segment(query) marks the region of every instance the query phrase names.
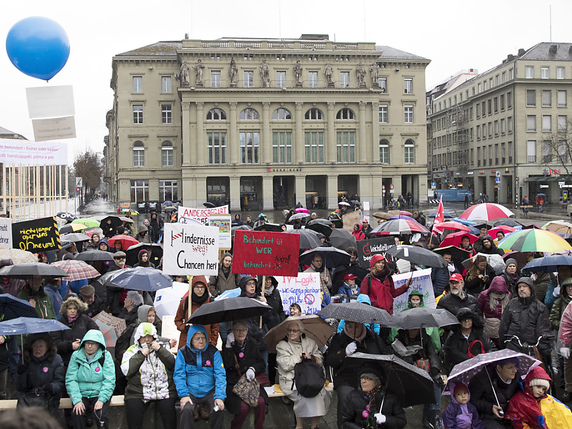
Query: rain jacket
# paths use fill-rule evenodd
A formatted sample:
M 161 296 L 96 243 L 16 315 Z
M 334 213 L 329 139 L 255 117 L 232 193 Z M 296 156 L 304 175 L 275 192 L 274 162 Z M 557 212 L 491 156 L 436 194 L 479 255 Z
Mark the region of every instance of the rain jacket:
M 80 348 L 72 354 L 66 376 L 66 388 L 73 405 L 81 402 L 83 397 L 90 398 L 97 398 L 104 403 L 109 401 L 113 393 L 115 386 L 115 366 L 112 356 L 106 349 L 105 339 L 102 333 L 97 330 L 90 330 L 85 335 L 80 345 Z M 92 341 L 97 342 L 100 346 L 89 362 L 86 356 L 84 346 L 86 341 Z
M 483 422 L 492 420 L 498 423 L 503 421 L 492 413 L 492 407 L 498 403 L 496 399 L 506 414 L 509 401 L 518 389 L 518 382 L 521 378 L 520 373 L 517 372 L 514 379 L 508 384 L 501 380 L 496 371 L 496 367 L 487 367 L 486 369 L 490 375 L 490 379 L 483 371 L 479 377 L 473 377 L 469 385 L 471 399 L 470 400 L 476 407 Z
M 221 354 L 215 347 L 207 342 L 204 349 L 200 350 L 194 349 L 191 344 L 191 339 L 196 332 L 200 331 L 207 335 L 207 330 L 202 326 L 198 325 L 194 325 L 189 328 L 187 341 L 187 345 L 179 351 L 176 358 L 175 365 L 174 380 L 179 398 L 187 397 L 191 394 L 199 399 L 214 391 L 214 399 L 219 399 L 224 401 L 226 397 L 226 373 Z
M 363 280 L 360 286 L 360 294 L 365 294 L 369 296 L 372 302 L 372 306 L 386 310 L 391 314 L 393 314 L 393 299 L 406 292 L 408 288 L 407 283 L 398 288 L 395 288 L 391 275 L 392 275 L 386 264 L 386 269 L 376 277 L 370 272 Z M 385 258 L 381 255 L 377 254 L 372 256 L 370 263 L 370 270 L 374 268 L 375 263 Z
M 552 329 L 557 331 L 560 327 L 560 322 L 562 318 L 564 311 L 572 300 L 572 299 L 564 290 L 560 296 L 555 302 L 550 311 L 549 318 Z
M 356 241 L 366 240 L 367 238 L 364 232 L 363 231 L 363 226 L 360 224 L 355 224 L 358 225 L 358 229 L 356 231 L 355 228 L 352 232 L 352 235 L 355 237 Z
M 366 427 L 369 417 L 365 408 L 369 405 L 369 399 L 360 388 L 349 392 L 343 405 L 341 415 L 342 427 L 348 429 L 360 429 Z M 400 429 L 406 427 L 407 423 L 405 413 L 399 402 L 398 398 L 390 392 L 386 392 L 384 396 L 379 402 L 383 401 L 382 410 L 382 414 L 386 416 L 386 422 L 381 425 L 374 424 L 374 428 Z M 383 395 L 380 391 L 379 395 Z
M 484 429 L 484 425 L 474 404 L 470 402 L 464 405 L 458 403 L 453 394 L 451 396 L 451 401 L 442 414 L 443 426 L 447 429 Z M 451 391 L 454 391 L 454 386 L 451 386 Z
M 73 351 L 73 343 L 77 338 L 82 339 L 89 330 L 99 330 L 99 326 L 89 317 L 82 313 L 78 312 L 78 317 L 73 321 L 71 323 L 66 315 L 62 315 L 59 320 L 62 323 L 71 329 L 53 332 L 52 337 L 63 360 L 66 367 L 69 363 Z
M 560 328 L 558 334 L 558 347 L 570 347 L 572 344 L 572 306 L 568 305 L 565 309 L 562 316 L 560 323 Z
M 493 279 L 489 288 L 485 290 L 480 293 L 477 300 L 479 308 L 485 318 L 494 318 L 500 320 L 503 310 L 503 309 L 500 303 L 492 311 L 490 307 L 491 293 L 508 293 L 510 299 L 512 296 L 508 290 L 508 288 L 502 276 L 498 276 Z
M 134 339 L 134 344 L 124 353 L 121 365 L 121 370 L 127 378 L 127 386 L 125 390 L 125 399 L 158 400 L 176 397 L 176 390 L 173 377 L 175 362 L 175 358 L 171 352 L 161 345 L 159 350 L 155 351 L 150 348 L 150 352 L 146 357 L 142 353 L 143 347 L 139 344 L 139 339 L 146 335 L 153 335 L 155 341 L 158 340 L 157 330 L 151 323 L 145 322 L 140 324 L 135 330 Z
M 223 269 L 222 263 L 219 263 L 219 267 L 217 276 L 210 276 L 209 278 L 208 289 L 212 297 L 216 297 L 228 290 L 238 287 L 241 277 L 239 274 L 232 273 L 232 265 L 227 273 Z M 221 261 L 228 256 L 233 257 L 230 253 L 227 252 L 222 255 Z
M 26 301 L 30 301 L 32 298 L 35 302 L 35 309 L 37 314 L 39 318 L 46 319 L 56 319 L 56 315 L 53 306 L 50 296 L 45 292 L 43 286 L 41 286 L 37 294 L 33 292 L 29 285 L 26 285 L 20 292 L 17 297 Z
M 478 239 L 473 245 L 473 247 L 477 253 L 490 254 L 498 254 L 502 256 L 505 252 L 501 249 L 497 248 L 492 237 L 489 235 L 487 235 L 483 237 Z M 484 248 L 483 241 L 488 239 L 491 243 L 491 247 L 488 249 Z

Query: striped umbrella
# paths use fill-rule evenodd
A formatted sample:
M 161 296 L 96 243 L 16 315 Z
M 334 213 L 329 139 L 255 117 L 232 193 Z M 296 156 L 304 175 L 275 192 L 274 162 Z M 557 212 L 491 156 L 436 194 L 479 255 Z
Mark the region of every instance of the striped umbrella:
M 429 230 L 414 220 L 398 219 L 396 220 L 390 220 L 379 225 L 374 229 L 372 230 L 371 234 L 395 234 L 399 235 L 404 234 L 425 233 L 429 233 Z
M 445 221 L 447 222 L 442 222 L 437 225 L 436 225 L 432 228 L 442 231 L 446 229 L 452 230 L 469 232 L 471 231 L 469 227 L 459 222 L 453 221 Z
M 553 232 L 535 228 L 513 232 L 507 236 L 497 244 L 498 248 L 522 252 L 552 252 L 552 253 L 564 250 L 572 250 L 572 246 L 560 236 Z
M 470 220 L 481 220 L 488 221 L 496 219 L 509 217 L 515 214 L 514 213 L 500 204 L 488 203 L 483 203 L 476 205 L 472 206 L 468 209 L 459 217 Z
M 82 260 L 65 260 L 53 262 L 51 265 L 58 267 L 62 269 L 67 273 L 67 277 L 64 279 L 69 282 L 99 277 L 100 273 L 93 267 Z

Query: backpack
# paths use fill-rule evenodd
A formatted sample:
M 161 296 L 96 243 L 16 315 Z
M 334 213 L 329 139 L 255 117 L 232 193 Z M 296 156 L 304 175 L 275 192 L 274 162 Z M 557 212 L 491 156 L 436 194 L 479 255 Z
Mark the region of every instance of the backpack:
M 324 386 L 326 379 L 322 370 L 322 367 L 313 359 L 309 359 L 303 358 L 301 362 L 295 365 L 294 372 L 294 377 L 292 387 L 293 389 L 296 384 L 296 389 L 300 395 L 307 398 L 311 398 L 317 396 Z

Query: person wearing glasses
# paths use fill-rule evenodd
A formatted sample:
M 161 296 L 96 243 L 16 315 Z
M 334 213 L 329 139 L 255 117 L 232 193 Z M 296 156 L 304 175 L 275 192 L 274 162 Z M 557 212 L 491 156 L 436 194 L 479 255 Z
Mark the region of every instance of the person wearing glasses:
M 127 294 L 127 290 L 122 288 L 111 286 L 107 286 L 107 306 L 109 310 L 108 312 L 117 317 L 122 309 L 124 304 L 125 299 Z M 119 251 L 113 254 L 114 264 L 109 268 L 108 272 L 116 271 L 121 269 L 130 268 L 126 263 L 126 253 L 122 251 Z

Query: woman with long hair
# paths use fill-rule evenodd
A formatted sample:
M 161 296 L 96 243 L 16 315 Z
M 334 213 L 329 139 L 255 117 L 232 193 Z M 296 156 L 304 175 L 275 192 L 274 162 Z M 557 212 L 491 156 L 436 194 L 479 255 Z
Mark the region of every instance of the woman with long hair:
M 480 310 L 483 315 L 484 323 L 484 331 L 489 338 L 499 347 L 499 336 L 498 332 L 502 313 L 512 297 L 502 276 L 498 276 L 493 279 L 489 288 L 481 292 L 478 297 L 478 305 Z
M 488 263 L 486 257 L 482 255 L 477 255 L 477 256 L 466 275 L 465 282 L 465 288 L 466 292 L 476 297 L 484 290 L 489 287 L 495 274 L 494 270 L 492 268 Z

